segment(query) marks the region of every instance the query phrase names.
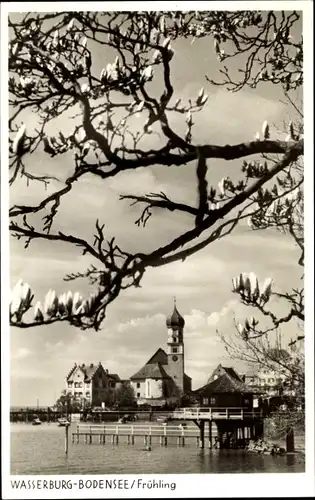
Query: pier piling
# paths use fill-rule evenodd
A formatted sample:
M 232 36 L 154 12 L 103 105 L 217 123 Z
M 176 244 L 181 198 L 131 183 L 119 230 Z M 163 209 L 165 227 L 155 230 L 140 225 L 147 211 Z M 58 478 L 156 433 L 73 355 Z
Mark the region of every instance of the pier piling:
M 68 449 L 69 433 L 69 427 L 67 424 L 65 427 L 65 454 L 68 454 Z

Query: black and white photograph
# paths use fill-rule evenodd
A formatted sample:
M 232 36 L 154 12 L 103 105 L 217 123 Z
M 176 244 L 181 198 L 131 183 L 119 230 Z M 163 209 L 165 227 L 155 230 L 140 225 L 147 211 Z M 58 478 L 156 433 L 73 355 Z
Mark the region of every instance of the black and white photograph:
M 1 143 L 2 285 L 2 449 L 5 498 L 117 498 L 206 497 L 313 496 L 315 492 L 314 467 L 313 158 L 312 101 L 312 1 L 227 2 L 65 2 L 2 3 Z

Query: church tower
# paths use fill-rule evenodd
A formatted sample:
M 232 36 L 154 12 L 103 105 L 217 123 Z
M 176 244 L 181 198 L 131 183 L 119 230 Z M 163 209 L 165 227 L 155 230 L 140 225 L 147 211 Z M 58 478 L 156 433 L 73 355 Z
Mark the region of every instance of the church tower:
M 183 334 L 185 322 L 184 319 L 178 311 L 176 305 L 176 301 L 174 298 L 174 308 L 172 314 L 167 318 L 166 323 L 168 331 L 167 347 L 168 367 L 167 371 L 169 376 L 173 379 L 176 389 L 177 395 L 181 396 L 184 392 L 184 347 Z

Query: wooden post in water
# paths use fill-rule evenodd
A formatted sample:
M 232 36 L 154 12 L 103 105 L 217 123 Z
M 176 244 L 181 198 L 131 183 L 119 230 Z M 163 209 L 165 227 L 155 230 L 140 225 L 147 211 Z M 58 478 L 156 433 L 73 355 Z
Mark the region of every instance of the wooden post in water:
M 65 454 L 68 454 L 68 449 L 69 433 L 69 425 L 66 425 L 65 428 Z
M 200 437 L 199 446 L 200 448 L 204 448 L 204 421 L 200 421 Z
M 211 420 L 207 421 L 209 422 L 209 429 L 208 444 L 210 450 L 212 447 L 212 422 Z
M 287 428 L 286 435 L 286 452 L 288 452 L 290 453 L 295 451 L 294 434 L 294 430 L 292 426 L 291 426 Z

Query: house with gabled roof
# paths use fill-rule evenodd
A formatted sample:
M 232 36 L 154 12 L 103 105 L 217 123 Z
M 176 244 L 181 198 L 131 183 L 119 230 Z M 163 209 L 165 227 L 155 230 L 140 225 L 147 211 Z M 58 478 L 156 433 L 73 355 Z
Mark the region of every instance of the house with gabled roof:
M 183 396 L 191 391 L 191 378 L 184 372 L 184 340 L 183 336 L 185 323 L 184 319 L 178 311 L 174 301 L 174 308 L 172 314 L 166 319 L 166 325 L 168 330 L 167 347 L 166 351 L 161 348 L 159 348 L 140 370 L 130 377 L 131 384 L 134 390 L 138 405 L 147 404 L 153 406 L 162 406 L 166 404 L 179 404 Z
M 110 374 L 102 365 L 100 361 L 98 364 L 84 364 L 86 363 L 79 364 L 75 363 L 66 377 L 66 389 L 67 393 L 72 395 L 73 399 L 77 401 L 81 401 L 88 405 L 95 406 L 101 406 L 103 402 L 106 405 L 112 402 L 115 390 L 121 382 L 119 376 L 116 374 Z
M 215 380 L 222 375 L 227 374 L 228 374 L 233 378 L 242 382 L 243 381 L 241 377 L 236 372 L 233 367 L 226 367 L 221 365 L 221 362 L 215 369 L 212 373 L 208 380 L 208 384 L 209 383 Z
M 254 391 L 244 383 L 242 379 L 232 367 L 223 367 L 220 363 L 210 377 L 207 384 L 194 391 L 193 392 L 195 403 L 200 406 L 219 408 L 243 408 L 250 411 L 253 407 Z

